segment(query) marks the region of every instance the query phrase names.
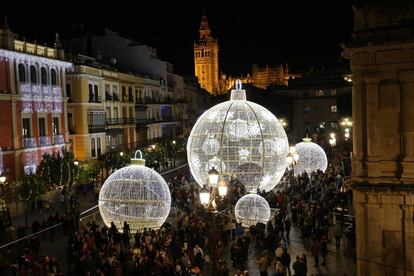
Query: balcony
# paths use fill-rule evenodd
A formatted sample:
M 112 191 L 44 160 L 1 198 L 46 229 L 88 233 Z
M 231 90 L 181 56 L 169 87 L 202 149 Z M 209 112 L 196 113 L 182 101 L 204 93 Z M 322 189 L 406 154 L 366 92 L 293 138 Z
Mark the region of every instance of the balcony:
M 49 136 L 41 136 L 39 137 L 38 138 L 39 142 L 39 146 L 42 147 L 52 146 L 51 145 L 51 140 Z
M 88 128 L 89 133 L 98 133 L 105 132 L 106 126 L 103 124 L 90 124 L 89 123 Z
M 58 135 L 54 135 L 53 138 L 53 144 L 56 145 L 60 145 L 65 143 L 63 135 L 59 134 Z
M 102 103 L 102 100 L 100 96 L 91 97 L 90 95 L 89 100 L 88 102 L 91 103 Z
M 30 148 L 36 148 L 37 146 L 37 142 L 35 137 L 26 137 L 24 138 L 23 139 L 23 147 L 27 149 Z
M 114 98 L 110 93 L 106 92 L 105 95 L 105 100 L 107 101 L 110 100 L 108 101 L 113 101 L 113 97 Z
M 144 125 L 150 124 L 155 121 L 152 119 L 136 119 L 136 124 L 141 126 Z
M 130 124 L 135 124 L 135 118 L 109 118 L 111 119 L 106 119 L 106 124 L 109 125 L 113 125 Z

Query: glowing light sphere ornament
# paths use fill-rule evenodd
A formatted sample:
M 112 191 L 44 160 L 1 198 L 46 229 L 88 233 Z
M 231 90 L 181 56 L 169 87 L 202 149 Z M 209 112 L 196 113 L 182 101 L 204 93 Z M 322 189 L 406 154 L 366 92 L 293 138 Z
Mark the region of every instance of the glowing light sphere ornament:
M 299 156 L 297 163 L 294 170 L 295 176 L 298 176 L 306 172 L 309 176 L 313 172 L 320 170 L 323 172 L 325 172 L 328 163 L 326 154 L 324 150 L 320 146 L 315 143 L 311 142 L 311 138 L 303 138 L 303 142 L 296 144 L 295 147 L 296 152 Z
M 141 231 L 145 228 L 150 229 L 157 229 L 161 227 L 169 215 L 171 203 L 171 197 L 169 188 L 162 176 L 155 171 L 145 166 L 145 162 L 140 151 L 137 151 L 135 155 L 139 152 L 142 158 L 131 158 L 131 165 L 120 169 L 111 174 L 102 186 L 99 196 L 99 210 L 105 224 L 110 227 L 112 221 L 121 233 L 123 226 L 125 220 L 130 226 L 131 232 Z
M 283 126 L 272 113 L 262 106 L 246 100 L 246 93 L 241 86 L 241 81 L 237 79 L 236 88 L 232 90 L 230 100 L 216 105 L 201 115 L 191 131 L 187 144 L 187 155 L 191 172 L 197 182 L 202 188 L 204 184 L 208 185 L 208 171 L 213 167 L 219 171 L 220 176 L 228 180 L 232 176 L 238 179 L 245 187 L 247 191 L 256 191 L 257 188 L 268 191 L 276 186 L 284 174 L 287 164 L 286 158 L 289 148 L 287 137 Z
M 266 224 L 270 220 L 271 216 L 270 206 L 266 200 L 262 197 L 254 193 L 250 193 L 240 198 L 236 204 L 235 208 L 235 212 L 236 220 L 241 223 L 243 227 L 247 227 L 254 226 L 258 223 L 262 223 Z

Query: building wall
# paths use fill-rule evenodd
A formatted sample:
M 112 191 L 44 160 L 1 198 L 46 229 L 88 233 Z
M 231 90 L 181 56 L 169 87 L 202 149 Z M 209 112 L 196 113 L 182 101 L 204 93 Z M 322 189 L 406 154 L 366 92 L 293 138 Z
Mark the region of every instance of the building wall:
M 39 163 L 43 154 L 60 152 L 64 148 L 69 146 L 66 111 L 66 102 L 65 79 L 66 71 L 72 69 L 73 64 L 61 60 L 64 52 L 59 48 L 60 44 L 57 37 L 55 48 L 46 47 L 33 43 L 17 40 L 11 30 L 3 26 L 0 30 L 2 37 L 0 45 L 0 128 L 2 132 L 0 139 L 0 146 L 3 152 L 3 170 L 9 182 L 19 177 L 24 173 L 28 173 L 26 169 L 30 166 L 35 170 Z M 45 134 L 40 137 L 38 121 L 40 117 L 45 118 Z M 24 137 L 22 119 L 27 118 L 31 128 Z M 53 128 L 53 117 L 59 118 L 59 125 Z
M 119 146 L 128 147 L 137 142 L 137 138 L 135 124 L 135 110 L 136 96 L 139 90 L 143 90 L 143 82 L 142 78 L 135 75 L 122 73 L 114 71 L 101 69 L 83 65 L 77 65 L 75 72 L 68 77 L 68 81 L 71 85 L 72 89 L 72 97 L 68 112 L 72 114 L 73 122 L 73 131 L 71 135 L 73 142 L 73 148 L 76 158 L 83 161 L 99 157 L 98 149 L 100 148 L 100 155 Z M 93 97 L 91 101 L 89 94 L 90 90 L 89 85 L 91 85 L 95 94 L 95 84 L 98 90 L 97 97 Z M 94 119 L 90 119 L 91 113 L 95 116 L 100 116 L 99 122 Z M 92 155 L 94 150 L 95 156 Z
M 414 129 L 413 119 L 414 89 L 414 36 L 408 27 L 408 22 L 414 23 L 414 7 L 411 1 L 366 1 L 354 8 L 355 26 L 354 44 L 349 42 L 342 56 L 351 60 L 353 91 L 353 109 L 354 131 L 352 188 L 354 195 L 354 204 L 356 224 L 357 275 L 412 275 L 414 270 L 414 141 L 413 137 Z
M 280 85 L 287 86 L 289 77 L 288 73 L 288 69 L 282 65 L 271 67 L 267 65 L 264 67 L 260 67 L 257 65 L 252 65 L 252 82 L 255 86 L 260 88 L 265 89 L 270 85 Z

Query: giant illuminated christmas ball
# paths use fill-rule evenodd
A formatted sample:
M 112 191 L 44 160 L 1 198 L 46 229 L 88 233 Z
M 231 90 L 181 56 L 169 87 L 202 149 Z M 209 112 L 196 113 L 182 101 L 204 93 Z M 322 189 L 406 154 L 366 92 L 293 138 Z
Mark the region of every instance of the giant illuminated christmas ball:
M 299 157 L 297 164 L 294 169 L 295 176 L 298 176 L 306 172 L 309 176 L 313 172 L 319 171 L 325 172 L 328 163 L 326 154 L 324 150 L 317 144 L 312 142 L 310 138 L 304 138 L 302 142 L 295 145 L 295 149 Z
M 287 164 L 286 159 L 289 148 L 286 134 L 282 125 L 272 113 L 262 106 L 246 100 L 246 92 L 242 89 L 240 79 L 236 83 L 236 89 L 231 90 L 231 100 L 216 105 L 202 114 L 194 126 L 188 139 L 187 148 L 187 156 L 192 174 L 199 185 L 208 185 L 208 171 L 213 167 L 219 172 L 221 176 L 228 179 L 232 176 L 236 178 L 245 186 L 247 191 L 254 191 L 258 188 L 269 191 L 277 185 L 283 175 Z
M 102 186 L 99 196 L 99 207 L 100 213 L 105 224 L 110 227 L 112 221 L 121 233 L 125 221 L 128 223 L 132 232 L 145 230 L 143 228 L 152 229 L 157 229 L 161 227 L 169 215 L 171 203 L 171 197 L 169 188 L 162 176 L 152 169 L 145 167 L 145 160 L 141 158 L 132 158 L 131 165 L 120 169 L 111 174 Z
M 258 223 L 262 223 L 266 224 L 270 220 L 271 216 L 270 206 L 266 200 L 262 197 L 256 194 L 252 193 L 244 196 L 240 198 L 236 204 L 235 209 L 235 215 L 237 222 L 242 224 L 243 227 L 247 227 L 254 226 Z

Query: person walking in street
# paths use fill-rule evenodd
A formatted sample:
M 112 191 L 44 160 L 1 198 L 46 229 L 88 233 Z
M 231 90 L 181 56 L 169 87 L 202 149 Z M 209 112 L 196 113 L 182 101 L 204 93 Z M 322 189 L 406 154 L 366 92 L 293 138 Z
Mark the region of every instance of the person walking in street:
M 319 266 L 319 256 L 320 244 L 318 239 L 316 238 L 314 238 L 311 247 L 311 251 L 312 255 L 314 258 L 314 265 L 315 267 Z
M 335 241 L 336 249 L 340 249 L 340 245 L 342 234 L 342 226 L 341 224 L 337 222 L 337 224 L 335 226 L 334 231 Z
M 266 250 L 264 250 L 260 259 L 256 261 L 259 267 L 260 275 L 261 276 L 267 276 L 268 274 L 268 268 L 270 264 L 268 255 L 268 251 Z
M 322 264 L 324 267 L 326 264 L 326 256 L 328 252 L 327 245 L 327 241 L 325 236 L 323 236 L 322 240 L 321 238 L 320 249 L 320 255 L 321 255 L 323 259 Z

